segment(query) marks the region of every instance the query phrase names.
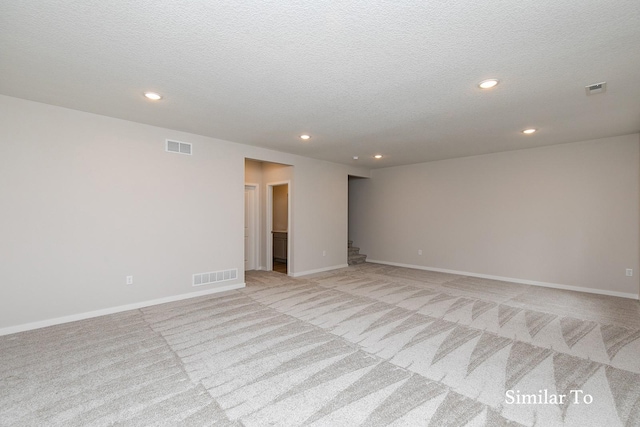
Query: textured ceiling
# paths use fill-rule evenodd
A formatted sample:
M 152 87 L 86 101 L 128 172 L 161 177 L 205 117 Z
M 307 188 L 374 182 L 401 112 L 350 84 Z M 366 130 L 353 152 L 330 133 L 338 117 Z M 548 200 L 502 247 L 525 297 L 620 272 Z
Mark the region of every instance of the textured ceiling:
M 0 1 L 0 90 L 2 94 L 327 160 L 370 167 L 381 167 L 577 141 L 640 131 L 640 0 L 405 1 L 314 1 L 109 0 L 8 0 Z M 607 93 L 587 97 L 583 86 L 607 81 Z M 479 91 L 476 83 L 492 76 L 501 79 L 501 84 L 491 91 Z M 140 95 L 150 89 L 165 95 L 161 102 L 149 102 Z M 526 137 L 519 132 L 526 127 L 540 128 L 536 134 Z M 297 135 L 308 132 L 313 139 L 303 143 Z M 386 155 L 381 161 L 370 158 L 375 152 Z

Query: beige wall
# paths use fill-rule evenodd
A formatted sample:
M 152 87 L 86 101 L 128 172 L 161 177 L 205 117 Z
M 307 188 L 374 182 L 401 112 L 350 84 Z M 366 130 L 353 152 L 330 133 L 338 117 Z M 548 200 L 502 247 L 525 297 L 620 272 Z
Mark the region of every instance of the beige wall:
M 262 168 L 259 185 L 290 179 L 292 259 L 289 267 L 294 276 L 345 265 L 347 232 L 347 175 L 367 176 L 368 171 L 361 169 L 13 98 L 0 95 L 0 140 L 5 149 L 0 159 L 0 260 L 0 332 L 17 326 L 208 290 L 214 286 L 191 287 L 191 274 L 238 267 L 241 276 L 234 283 L 243 284 L 243 191 L 246 158 L 282 164 Z M 634 135 L 603 140 L 387 169 L 375 170 L 372 180 L 354 180 L 351 195 L 351 238 L 373 259 L 638 294 L 639 136 Z M 189 142 L 195 147 L 193 157 L 164 152 L 166 138 Z M 635 269 L 633 278 L 624 277 L 625 267 Z M 134 275 L 134 285 L 125 285 L 126 275 Z
M 245 183 L 250 184 L 256 184 L 261 188 L 262 182 L 262 162 L 249 159 L 245 159 Z
M 580 287 L 598 291 L 637 295 L 639 290 L 639 183 L 640 137 L 636 134 L 606 139 L 405 166 L 373 170 L 371 179 L 351 180 L 350 185 L 350 236 L 371 260 Z M 627 268 L 634 269 L 634 277 L 624 275 Z
M 297 252 L 290 269 L 295 275 L 345 264 L 346 255 L 347 201 L 346 183 L 348 173 L 367 174 L 364 170 L 195 135 L 8 97 L 0 95 L 0 140 L 5 150 L 0 159 L 0 198 L 2 205 L 0 228 L 0 331 L 16 326 L 212 289 L 212 285 L 191 287 L 192 273 L 238 268 L 240 276 L 234 283 L 244 283 L 243 225 L 245 157 L 292 165 L 292 233 Z M 192 143 L 194 156 L 187 156 L 164 152 L 166 138 Z M 134 275 L 134 285 L 125 285 L 126 275 Z M 321 192 L 314 191 L 320 181 L 327 188 Z M 323 248 L 327 249 L 327 258 L 320 255 Z

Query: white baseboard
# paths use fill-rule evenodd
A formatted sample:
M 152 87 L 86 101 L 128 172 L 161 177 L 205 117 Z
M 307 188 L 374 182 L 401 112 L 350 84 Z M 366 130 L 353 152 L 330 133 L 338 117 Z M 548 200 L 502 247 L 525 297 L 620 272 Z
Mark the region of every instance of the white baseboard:
M 171 302 L 213 294 L 246 287 L 245 283 L 239 283 L 216 287 L 202 291 L 183 294 L 168 297 L 145 301 L 114 307 L 82 313 L 14 326 L 2 328 L 0 328 L 0 336 L 31 330 L 42 328 L 50 326 L 82 320 L 141 308 Z
M 339 269 L 348 267 L 348 264 L 340 264 L 342 265 L 338 265 L 326 267 L 318 269 L 299 272 L 293 273 L 289 273 L 289 276 L 294 277 L 306 276 L 307 275 L 323 272 Z
M 515 283 L 529 285 L 581 292 L 619 297 L 640 300 L 640 294 L 626 293 L 601 289 L 588 288 L 575 286 L 552 283 L 521 279 L 490 275 L 468 272 L 415 265 L 367 259 L 367 263 L 372 263 L 402 267 L 460 275 L 502 281 Z

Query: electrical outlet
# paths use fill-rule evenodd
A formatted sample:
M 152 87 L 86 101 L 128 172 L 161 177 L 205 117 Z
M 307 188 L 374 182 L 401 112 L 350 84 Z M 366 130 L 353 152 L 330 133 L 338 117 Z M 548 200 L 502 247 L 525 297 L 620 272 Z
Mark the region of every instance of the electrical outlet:
M 626 276 L 630 276 L 629 277 L 633 276 L 633 270 L 631 269 L 626 269 Z
M 418 255 L 422 255 L 422 251 L 420 248 L 418 251 Z
M 323 250 L 322 255 L 323 257 L 326 256 L 326 250 Z
M 133 276 L 126 276 L 126 284 L 128 285 L 132 285 L 133 283 Z

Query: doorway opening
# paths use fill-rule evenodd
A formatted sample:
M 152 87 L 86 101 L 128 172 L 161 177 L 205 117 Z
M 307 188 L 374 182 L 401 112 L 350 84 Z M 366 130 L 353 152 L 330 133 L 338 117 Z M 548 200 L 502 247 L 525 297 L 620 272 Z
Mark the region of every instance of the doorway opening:
M 269 269 L 281 273 L 288 274 L 289 270 L 289 253 L 290 241 L 289 234 L 290 212 L 289 181 L 282 182 L 273 182 L 267 184 L 267 224 L 268 228 L 267 247 L 267 256 L 269 264 Z
M 357 176 L 348 175 L 348 212 L 347 247 L 347 265 L 354 265 L 366 262 L 366 255 L 360 253 L 360 244 L 366 242 L 366 237 L 359 234 L 360 227 L 358 223 L 361 217 L 362 213 L 357 211 L 358 201 L 359 196 L 358 189 L 363 180 L 368 178 Z
M 245 158 L 245 270 L 251 270 L 276 271 L 287 274 L 294 274 L 294 252 L 291 235 L 292 225 L 292 202 L 293 166 L 254 159 Z

